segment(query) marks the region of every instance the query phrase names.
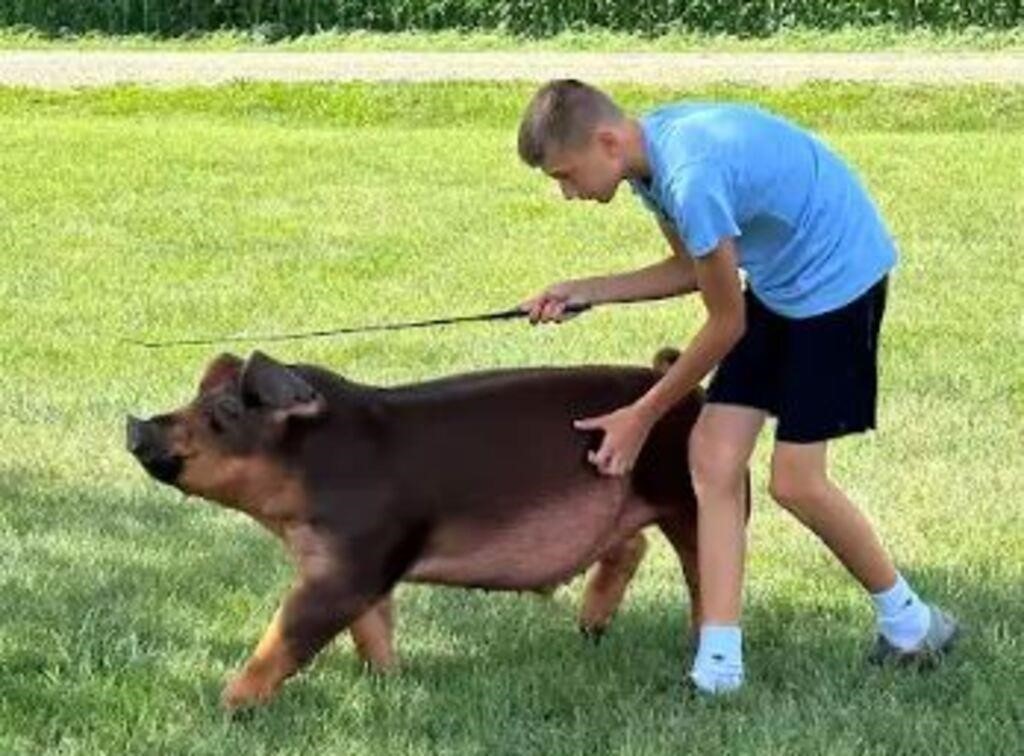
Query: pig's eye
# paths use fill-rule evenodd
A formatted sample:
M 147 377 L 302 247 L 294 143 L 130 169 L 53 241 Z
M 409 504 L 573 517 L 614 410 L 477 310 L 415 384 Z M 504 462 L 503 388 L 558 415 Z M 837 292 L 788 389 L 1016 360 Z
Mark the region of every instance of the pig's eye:
M 213 432 L 219 434 L 223 432 L 223 427 L 221 423 L 217 418 L 215 414 L 211 413 L 208 416 L 209 426 Z

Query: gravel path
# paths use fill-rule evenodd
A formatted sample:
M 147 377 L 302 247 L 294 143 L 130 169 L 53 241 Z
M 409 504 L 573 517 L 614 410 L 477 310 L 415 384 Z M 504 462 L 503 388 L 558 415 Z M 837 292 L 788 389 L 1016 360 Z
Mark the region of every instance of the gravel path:
M 673 84 L 725 81 L 786 85 L 811 80 L 832 80 L 946 83 L 991 82 L 1024 83 L 1024 53 L 615 53 L 495 52 L 420 53 L 160 52 L 60 51 L 0 51 L 0 84 L 58 88 L 106 85 L 119 82 L 136 82 L 161 85 L 214 84 L 232 80 L 321 81 L 375 80 L 379 81 L 478 80 L 542 80 L 566 75 L 597 82 L 622 81 Z

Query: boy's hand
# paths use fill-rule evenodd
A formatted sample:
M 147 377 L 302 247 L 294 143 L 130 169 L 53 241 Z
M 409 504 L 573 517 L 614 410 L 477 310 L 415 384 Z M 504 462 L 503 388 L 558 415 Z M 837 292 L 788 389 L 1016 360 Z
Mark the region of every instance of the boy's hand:
M 550 321 L 559 322 L 575 317 L 576 313 L 564 313 L 567 304 L 585 304 L 590 302 L 590 298 L 583 285 L 577 281 L 567 281 L 551 285 L 540 294 L 518 305 L 520 309 L 529 312 L 529 320 L 531 324 Z
M 574 427 L 581 430 L 600 429 L 604 431 L 603 441 L 598 451 L 588 451 L 588 460 L 594 464 L 602 474 L 615 476 L 628 474 L 633 468 L 652 426 L 649 416 L 642 412 L 634 405 L 629 405 L 605 415 L 575 420 Z

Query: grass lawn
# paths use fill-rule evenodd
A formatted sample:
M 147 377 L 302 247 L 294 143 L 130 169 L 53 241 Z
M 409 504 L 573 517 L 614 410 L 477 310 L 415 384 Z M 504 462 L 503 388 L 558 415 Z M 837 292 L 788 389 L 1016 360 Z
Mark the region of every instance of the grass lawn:
M 666 254 L 653 222 L 626 190 L 608 207 L 562 202 L 551 183 L 516 163 L 513 128 L 530 87 L 515 85 L 248 85 L 178 90 L 117 89 L 59 93 L 0 89 L 0 397 L 0 753 L 588 754 L 601 753 L 1019 753 L 1024 725 L 1024 506 L 1024 365 L 1021 361 L 1024 209 L 1024 90 L 996 87 L 953 89 L 818 85 L 781 90 L 721 87 L 692 91 L 632 87 L 614 91 L 634 110 L 680 96 L 757 100 L 818 129 L 862 171 L 902 246 L 883 337 L 880 433 L 841 441 L 832 451 L 835 476 L 872 517 L 919 590 L 960 615 L 968 631 L 961 648 L 936 674 L 868 670 L 862 660 L 873 631 L 869 602 L 817 541 L 771 503 L 765 492 L 768 431 L 758 447 L 745 620 L 749 686 L 729 701 L 695 702 L 683 696 L 685 609 L 677 567 L 660 537 L 609 637 L 595 649 L 573 627 L 579 580 L 551 599 L 415 587 L 398 589 L 398 638 L 406 669 L 386 681 L 361 675 L 347 638 L 326 653 L 267 709 L 236 723 L 220 714 L 216 701 L 224 677 L 247 657 L 291 578 L 278 544 L 242 516 L 178 496 L 148 480 L 123 449 L 123 415 L 155 412 L 187 400 L 213 347 L 148 351 L 120 344 L 119 338 L 306 329 L 508 307 L 555 279 L 644 265 Z M 646 363 L 659 346 L 684 342 L 701 323 L 698 301 L 674 301 L 593 311 L 563 326 L 532 329 L 518 322 L 280 344 L 268 350 L 280 359 L 322 362 L 361 382 L 390 384 L 485 367 L 596 362 Z
M 109 35 L 98 31 L 83 34 L 47 35 L 27 26 L 0 28 L 0 48 L 43 49 L 112 49 L 339 51 L 376 51 L 399 50 L 431 51 L 534 50 L 565 51 L 659 51 L 663 52 L 822 51 L 1024 51 L 1024 28 L 999 29 L 972 28 L 961 30 L 900 29 L 889 24 L 863 28 L 851 27 L 828 31 L 810 28 L 788 28 L 766 37 L 739 37 L 734 35 L 679 31 L 652 36 L 598 29 L 565 32 L 548 37 L 535 38 L 488 30 L 384 33 L 363 31 L 329 31 L 283 39 L 267 35 L 264 27 L 250 31 L 218 31 L 168 38 L 149 35 Z

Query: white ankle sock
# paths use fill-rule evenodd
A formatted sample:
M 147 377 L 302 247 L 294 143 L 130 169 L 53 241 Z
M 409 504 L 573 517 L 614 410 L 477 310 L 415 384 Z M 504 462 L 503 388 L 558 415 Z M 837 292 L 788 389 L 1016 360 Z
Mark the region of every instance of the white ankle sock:
M 891 643 L 902 650 L 912 650 L 925 638 L 930 620 L 930 614 L 927 606 L 910 587 L 901 575 L 897 572 L 897 580 L 891 588 L 879 593 L 871 594 L 877 613 L 877 625 L 880 633 Z
M 743 684 L 742 634 L 739 626 L 703 625 L 700 630 L 700 640 L 690 677 L 702 692 L 714 694 L 737 690 Z

